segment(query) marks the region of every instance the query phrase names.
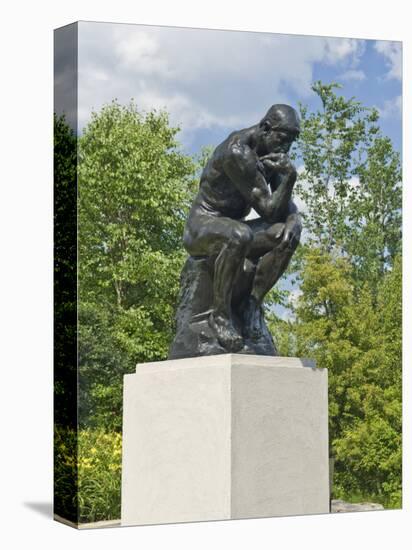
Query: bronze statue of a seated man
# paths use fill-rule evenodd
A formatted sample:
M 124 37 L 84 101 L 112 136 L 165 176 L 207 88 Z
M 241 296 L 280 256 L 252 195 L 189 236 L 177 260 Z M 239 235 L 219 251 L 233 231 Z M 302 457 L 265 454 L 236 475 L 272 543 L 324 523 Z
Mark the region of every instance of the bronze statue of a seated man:
M 262 301 L 284 272 L 299 242 L 301 231 L 301 220 L 291 195 L 298 174 L 288 155 L 290 148 L 300 131 L 299 117 L 292 107 L 282 104 L 272 106 L 259 123 L 251 127 L 234 132 L 215 149 L 201 175 L 200 187 L 189 214 L 184 234 L 184 247 L 193 258 L 207 258 L 212 262 L 213 294 L 207 320 L 210 331 L 214 334 L 220 347 L 227 352 L 248 352 L 247 342 L 257 341 L 262 335 Z M 248 272 L 249 285 L 242 289 L 242 273 Z M 245 219 L 253 208 L 260 217 L 252 220 Z M 236 322 L 234 322 L 234 307 L 236 307 Z

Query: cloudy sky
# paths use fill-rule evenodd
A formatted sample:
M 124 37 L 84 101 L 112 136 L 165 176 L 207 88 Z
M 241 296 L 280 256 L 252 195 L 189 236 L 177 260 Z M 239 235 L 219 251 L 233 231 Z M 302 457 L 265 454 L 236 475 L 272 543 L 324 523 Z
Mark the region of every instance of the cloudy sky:
M 90 113 L 115 98 L 123 104 L 133 98 L 141 110 L 165 109 L 171 114 L 171 122 L 183 128 L 179 138 L 186 152 L 197 153 L 203 145 L 218 144 L 230 131 L 256 123 L 271 104 L 281 102 L 297 106 L 299 101 L 317 108 L 318 102 L 310 87 L 313 80 L 338 81 L 344 85 L 342 92 L 346 97 L 354 96 L 369 106 L 375 106 L 380 110 L 383 129 L 392 138 L 397 149 L 401 148 L 401 44 L 395 42 L 260 33 L 81 22 L 78 36 L 79 50 L 78 67 L 79 75 L 78 120 L 80 132 L 90 117 Z

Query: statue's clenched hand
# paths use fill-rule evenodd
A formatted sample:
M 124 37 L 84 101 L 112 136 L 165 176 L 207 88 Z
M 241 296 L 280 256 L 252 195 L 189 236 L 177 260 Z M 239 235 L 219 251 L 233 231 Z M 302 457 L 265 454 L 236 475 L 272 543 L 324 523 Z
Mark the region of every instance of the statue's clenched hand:
M 296 169 L 291 161 L 289 156 L 285 153 L 271 153 L 259 159 L 265 170 L 265 173 L 270 177 L 272 174 L 277 173 L 283 174 L 287 176 L 292 176 L 296 177 Z

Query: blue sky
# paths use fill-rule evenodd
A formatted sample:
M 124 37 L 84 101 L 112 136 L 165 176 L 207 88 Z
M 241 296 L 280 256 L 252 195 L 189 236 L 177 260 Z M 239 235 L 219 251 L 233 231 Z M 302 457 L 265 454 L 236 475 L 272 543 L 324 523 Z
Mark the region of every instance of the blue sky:
M 282 102 L 297 106 L 299 101 L 315 108 L 318 100 L 310 89 L 311 83 L 318 79 L 328 82 L 334 80 L 343 84 L 342 93 L 346 96 L 354 96 L 368 106 L 376 106 L 381 113 L 382 130 L 393 140 L 396 149 L 401 149 L 401 44 L 396 42 L 244 32 L 81 22 L 79 26 L 79 128 L 80 132 L 90 117 L 90 112 L 115 98 L 125 104 L 133 97 L 140 109 L 166 109 L 170 114 L 172 123 L 180 125 L 182 129 L 179 138 L 186 152 L 195 154 L 205 145 L 217 145 L 231 131 L 256 123 L 271 104 Z

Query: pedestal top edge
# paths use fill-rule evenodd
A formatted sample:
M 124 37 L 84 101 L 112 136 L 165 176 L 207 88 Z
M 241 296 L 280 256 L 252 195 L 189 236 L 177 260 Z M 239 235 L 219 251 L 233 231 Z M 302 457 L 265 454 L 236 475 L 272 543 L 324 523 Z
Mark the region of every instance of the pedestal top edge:
M 136 365 L 136 372 L 143 372 L 154 368 L 159 369 L 168 368 L 190 368 L 202 366 L 229 367 L 243 366 L 264 367 L 310 368 L 315 370 L 316 366 L 316 361 L 306 358 L 285 357 L 239 354 L 223 354 L 219 355 L 214 355 L 188 358 L 158 361 L 154 362 L 140 363 Z M 325 369 L 316 369 L 320 371 Z

